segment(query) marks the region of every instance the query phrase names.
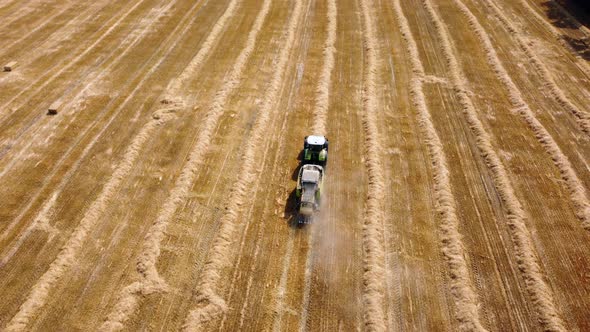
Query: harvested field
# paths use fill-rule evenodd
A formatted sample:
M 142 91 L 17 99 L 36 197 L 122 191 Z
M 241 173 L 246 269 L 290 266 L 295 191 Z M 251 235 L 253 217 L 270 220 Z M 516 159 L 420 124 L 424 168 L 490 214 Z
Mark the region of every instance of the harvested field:
M 587 13 L 575 13 L 567 1 L 529 0 L 290 0 L 148 0 L 112 1 L 0 0 L 0 65 L 0 119 L 0 330 L 161 331 L 590 331 L 590 30 Z M 312 223 L 298 226 L 296 188 L 303 137 L 313 134 L 324 135 L 331 141 L 321 206 Z

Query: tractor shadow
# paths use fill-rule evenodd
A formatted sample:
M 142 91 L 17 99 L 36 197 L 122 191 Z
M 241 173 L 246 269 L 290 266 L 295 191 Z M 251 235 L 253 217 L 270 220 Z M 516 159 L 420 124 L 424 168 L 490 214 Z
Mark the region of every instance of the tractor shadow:
M 291 175 L 291 180 L 295 181 L 299 180 L 298 179 L 299 172 L 303 164 L 301 163 L 299 163 L 295 169 L 293 171 Z
M 297 165 L 293 171 L 291 175 L 291 180 L 296 181 L 297 181 L 298 177 L 298 174 L 303 164 L 303 150 L 300 150 L 298 154 L 296 159 L 297 159 L 299 163 Z
M 303 159 L 303 154 L 304 154 L 303 150 L 304 149 L 300 150 L 298 154 L 297 159 L 300 163 L 300 165 L 298 166 L 300 166 Z

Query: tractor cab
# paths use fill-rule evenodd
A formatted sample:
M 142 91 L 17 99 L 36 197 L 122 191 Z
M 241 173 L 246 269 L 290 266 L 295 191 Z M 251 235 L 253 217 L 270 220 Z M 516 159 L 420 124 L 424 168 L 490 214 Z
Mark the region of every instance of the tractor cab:
M 328 140 L 323 136 L 315 135 L 305 136 L 304 142 L 303 157 L 302 159 L 304 163 L 318 164 L 323 166 L 327 163 L 328 153 Z

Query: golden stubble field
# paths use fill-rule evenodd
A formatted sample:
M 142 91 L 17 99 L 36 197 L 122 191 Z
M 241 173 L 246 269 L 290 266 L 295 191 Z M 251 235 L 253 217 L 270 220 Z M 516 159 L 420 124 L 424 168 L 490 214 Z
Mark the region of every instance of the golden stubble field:
M 0 329 L 8 331 L 174 330 L 275 331 L 455 331 L 577 331 L 590 330 L 590 64 L 590 31 L 569 11 L 551 0 L 218 0 L 148 0 L 116 1 L 0 0 L 0 65 L 18 61 L 12 71 L 0 73 Z M 332 142 L 321 211 L 312 225 L 296 226 L 294 191 L 303 136 L 325 134 Z M 59 109 L 56 115 L 46 114 L 49 107 Z

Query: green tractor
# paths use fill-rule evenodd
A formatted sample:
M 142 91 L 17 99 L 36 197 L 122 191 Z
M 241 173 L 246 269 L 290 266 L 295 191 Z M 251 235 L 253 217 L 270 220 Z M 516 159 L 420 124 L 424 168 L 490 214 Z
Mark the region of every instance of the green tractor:
M 315 164 L 325 166 L 327 162 L 328 156 L 328 140 L 325 136 L 311 135 L 305 137 L 304 142 L 304 146 L 302 160 L 303 164 Z

